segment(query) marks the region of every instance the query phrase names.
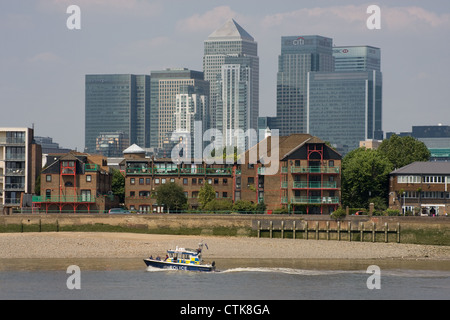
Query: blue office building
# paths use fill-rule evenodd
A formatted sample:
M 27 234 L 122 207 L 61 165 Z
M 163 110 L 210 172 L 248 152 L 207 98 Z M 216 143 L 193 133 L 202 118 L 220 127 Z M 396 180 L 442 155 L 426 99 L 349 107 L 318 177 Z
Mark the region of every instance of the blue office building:
M 308 123 L 308 133 L 331 143 L 342 155 L 359 147 L 359 142 L 370 139 L 382 140 L 383 136 L 382 127 L 382 84 L 381 71 L 361 71 L 355 72 L 347 71 L 345 72 L 309 72 L 308 77 L 308 99 L 307 103 Z
M 317 71 L 326 71 L 330 72 L 334 71 L 333 44 L 333 39 L 315 35 L 313 36 L 283 36 L 281 39 L 281 53 L 278 60 L 277 89 L 277 123 L 280 135 L 285 136 L 297 133 L 307 133 L 307 112 L 306 108 L 307 96 L 307 78 L 308 72 Z

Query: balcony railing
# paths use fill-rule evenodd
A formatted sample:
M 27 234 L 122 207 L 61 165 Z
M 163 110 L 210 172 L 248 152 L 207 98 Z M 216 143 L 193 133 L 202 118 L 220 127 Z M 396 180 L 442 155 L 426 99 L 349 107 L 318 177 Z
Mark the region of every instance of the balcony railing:
M 126 174 L 129 175 L 152 175 L 150 174 L 159 175 L 206 175 L 231 175 L 232 171 L 232 168 L 205 168 L 201 167 L 195 168 L 147 168 L 131 167 L 126 169 Z
M 16 199 L 10 198 L 6 198 L 5 201 L 5 205 L 20 205 L 20 199 L 14 198 Z
M 340 167 L 332 167 L 322 166 L 316 167 L 298 166 L 292 166 L 291 169 L 291 173 L 323 173 L 338 174 L 340 171 Z
M 59 196 L 33 196 L 32 198 L 32 202 L 35 203 L 95 203 L 95 196 L 86 195 L 72 196 L 68 196 L 63 195 Z
M 339 204 L 339 197 L 292 197 L 291 199 L 291 203 L 294 204 Z
M 0 145 L 24 145 L 25 143 L 25 138 L 15 138 L 7 137 L 4 137 L 0 138 Z
M 293 188 L 296 189 L 304 189 L 308 188 L 313 189 L 336 189 L 337 187 L 337 183 L 335 182 L 330 182 L 310 181 L 309 183 L 305 181 L 294 181 L 293 184 Z
M 96 164 L 85 164 L 85 172 L 94 172 L 98 171 L 100 166 Z
M 6 176 L 24 176 L 25 174 L 25 169 L 23 168 L 6 168 L 5 175 Z
M 5 190 L 18 190 L 16 191 L 24 190 L 25 188 L 25 184 L 21 183 L 8 183 L 6 184 L 5 185 Z
M 25 154 L 23 153 L 8 153 L 7 152 L 5 160 L 9 160 L 24 161 L 25 159 Z

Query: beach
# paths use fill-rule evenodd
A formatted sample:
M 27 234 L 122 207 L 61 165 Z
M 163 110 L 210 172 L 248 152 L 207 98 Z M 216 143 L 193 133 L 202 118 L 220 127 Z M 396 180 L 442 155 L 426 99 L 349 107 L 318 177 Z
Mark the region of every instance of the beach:
M 359 259 L 409 259 L 450 260 L 450 247 L 408 244 L 313 240 L 236 237 L 195 236 L 120 233 L 57 232 L 46 233 L 8 233 L 0 234 L 0 259 L 31 259 L 36 258 L 45 259 L 82 258 L 141 258 L 151 256 L 164 256 L 167 249 L 176 247 L 197 248 L 199 241 L 207 244 L 208 248 L 204 255 L 211 259 Z

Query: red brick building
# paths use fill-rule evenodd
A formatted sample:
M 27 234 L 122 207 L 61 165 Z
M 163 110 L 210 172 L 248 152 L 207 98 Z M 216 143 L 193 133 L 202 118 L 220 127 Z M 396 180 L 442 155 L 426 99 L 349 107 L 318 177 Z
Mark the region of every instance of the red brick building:
M 103 156 L 72 152 L 65 154 L 54 154 L 47 157 L 47 165 L 43 170 L 41 174 L 41 196 L 33 196 L 33 207 L 41 212 L 54 213 L 61 213 L 65 212 L 72 213 L 102 213 L 111 208 L 119 205 L 118 200 L 112 194 L 111 188 L 112 174 L 107 165 L 107 160 Z
M 241 176 L 240 174 L 241 188 L 240 193 L 243 200 L 264 202 L 269 210 L 285 209 L 290 212 L 308 214 L 328 214 L 337 209 L 340 204 L 341 194 L 341 155 L 321 140 L 308 134 L 294 134 L 289 136 L 278 137 L 278 144 L 274 138 L 268 136 L 267 141 L 263 141 L 246 152 L 246 163 L 240 166 Z M 278 150 L 278 169 L 276 174 L 266 174 L 270 169 L 265 167 L 259 160 L 257 164 L 249 164 L 248 160 L 251 153 L 257 151 L 258 159 L 265 157 L 260 152 L 263 143 L 267 144 L 266 150 Z M 267 158 L 275 158 L 269 151 Z
M 172 182 L 182 186 L 188 199 L 189 207 L 194 208 L 200 207 L 197 198 L 201 187 L 206 183 L 211 184 L 216 193 L 216 199 L 233 201 L 243 200 L 255 203 L 265 202 L 268 211 L 283 209 L 290 212 L 310 214 L 329 214 L 340 206 L 341 192 L 341 156 L 323 141 L 308 134 L 296 134 L 276 139 L 269 137 L 241 155 L 234 164 L 207 164 L 203 162 L 199 164 L 174 164 L 171 159 L 156 159 L 145 158 L 145 151 L 135 145 L 124 151 L 125 158 L 121 165 L 125 180 L 125 204 L 128 209 L 144 212 L 157 212 L 161 210 L 155 199 L 154 192 L 159 185 Z M 266 159 L 273 162 L 264 164 Z

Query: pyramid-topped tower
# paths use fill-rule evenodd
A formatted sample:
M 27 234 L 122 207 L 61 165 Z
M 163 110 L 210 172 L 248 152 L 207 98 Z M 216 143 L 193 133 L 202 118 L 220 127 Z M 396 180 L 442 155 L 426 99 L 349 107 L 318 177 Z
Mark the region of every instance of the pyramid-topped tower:
M 239 39 L 251 41 L 254 41 L 254 38 L 237 23 L 234 19 L 230 19 L 221 27 L 212 33 L 208 38 L 208 40 L 219 40 L 224 38 L 231 39 Z
M 204 42 L 204 47 L 203 68 L 205 80 L 210 81 L 210 128 L 215 128 L 222 130 L 222 134 L 225 135 L 225 131 L 231 129 L 241 129 L 245 131 L 251 128 L 257 130 L 257 123 L 259 112 L 259 59 L 257 51 L 257 43 L 251 35 L 233 19 L 229 19 L 219 28 L 209 35 L 209 37 Z M 236 100 L 230 94 L 236 95 L 238 91 L 236 86 L 245 86 L 245 96 L 241 97 L 241 101 L 245 101 L 245 105 L 233 105 L 227 104 L 227 101 Z M 230 76 L 230 71 L 240 79 L 233 83 L 224 81 L 226 76 Z

